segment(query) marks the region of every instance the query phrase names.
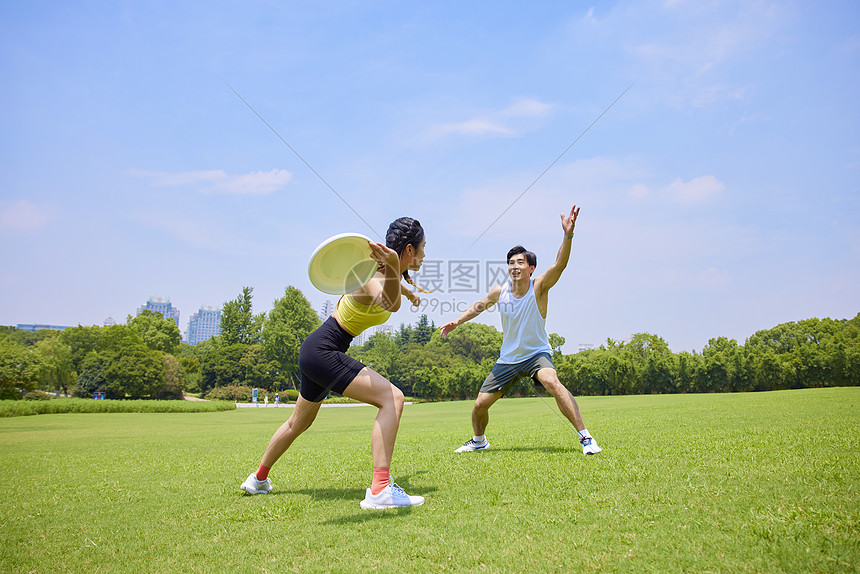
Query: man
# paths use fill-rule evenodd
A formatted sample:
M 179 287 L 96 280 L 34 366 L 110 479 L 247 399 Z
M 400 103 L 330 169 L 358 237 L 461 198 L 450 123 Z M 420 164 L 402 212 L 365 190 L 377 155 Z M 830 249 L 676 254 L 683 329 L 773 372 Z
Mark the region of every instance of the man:
M 500 357 L 480 389 L 472 414 L 474 436 L 454 452 L 485 450 L 490 446 L 484 433 L 489 421 L 489 408 L 504 395 L 518 377 L 527 375 L 543 386 L 555 399 L 560 410 L 578 431 L 584 455 L 598 454 L 602 450 L 587 430 L 574 397 L 560 382 L 551 359 L 551 349 L 545 327 L 549 290 L 557 283 L 569 260 L 575 224 L 580 210 L 575 204 L 568 215 L 560 214 L 564 237 L 555 261 L 543 274 L 532 280 L 532 276 L 537 264 L 536 256 L 519 245 L 508 251 L 507 259 L 510 281 L 506 284 L 493 287 L 487 296 L 475 303 L 456 320 L 441 326 L 441 334 L 443 339 L 458 326 L 474 318 L 494 304 L 498 304 L 503 330 L 503 340 Z

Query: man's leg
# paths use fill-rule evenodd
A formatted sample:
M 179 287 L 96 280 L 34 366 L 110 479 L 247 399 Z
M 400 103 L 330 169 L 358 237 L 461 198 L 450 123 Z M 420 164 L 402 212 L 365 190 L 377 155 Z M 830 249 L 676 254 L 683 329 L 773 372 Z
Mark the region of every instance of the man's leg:
M 560 410 L 565 417 L 573 424 L 577 431 L 581 431 L 586 428 L 581 415 L 578 405 L 573 396 L 564 385 L 560 382 L 555 369 L 547 367 L 540 369 L 535 376 L 542 385 L 555 399 Z
M 473 408 L 472 417 L 473 431 L 476 437 L 484 435 L 489 421 L 489 408 L 503 395 L 502 391 L 493 393 L 479 392 Z
M 479 392 L 472 411 L 472 420 L 474 436 L 455 451 L 457 453 L 472 451 L 483 450 L 490 446 L 484 435 L 489 419 L 488 409 L 504 394 L 501 390 L 497 392 Z
M 548 392 L 553 395 L 561 412 L 575 427 L 579 435 L 584 454 L 589 455 L 596 454 L 602 451 L 588 431 L 582 418 L 577 402 L 569 391 L 561 383 L 554 368 L 545 367 L 540 369 L 535 376 Z

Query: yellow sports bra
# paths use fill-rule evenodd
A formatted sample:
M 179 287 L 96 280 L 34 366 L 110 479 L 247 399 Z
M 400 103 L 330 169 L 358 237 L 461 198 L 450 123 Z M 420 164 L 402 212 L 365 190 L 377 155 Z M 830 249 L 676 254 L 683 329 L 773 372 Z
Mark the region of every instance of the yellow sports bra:
M 341 297 L 336 305 L 337 318 L 346 331 L 354 336 L 358 335 L 370 327 L 382 324 L 391 316 L 391 312 L 373 304 L 362 304 L 355 301 L 350 293 Z

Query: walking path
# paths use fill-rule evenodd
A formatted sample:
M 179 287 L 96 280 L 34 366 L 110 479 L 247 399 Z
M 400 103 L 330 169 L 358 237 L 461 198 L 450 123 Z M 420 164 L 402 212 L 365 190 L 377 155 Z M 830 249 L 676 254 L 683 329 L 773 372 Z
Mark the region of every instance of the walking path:
M 295 403 L 278 403 L 280 404 L 271 403 L 267 405 L 263 403 L 242 403 L 239 402 L 235 403 L 237 408 L 295 408 Z M 329 407 L 351 407 L 372 406 L 366 403 L 360 403 L 354 402 L 352 403 L 325 403 L 320 406 L 324 408 Z M 185 400 L 190 401 L 206 401 L 208 400 L 190 396 L 184 396 Z M 408 405 L 413 404 L 410 402 L 405 402 L 404 405 Z
M 295 404 L 277 404 L 270 403 L 269 405 L 250 403 L 236 403 L 236 408 L 294 408 Z M 324 403 L 320 406 L 323 408 L 332 407 L 362 407 L 371 406 L 370 404 L 364 403 Z M 404 405 L 408 405 L 413 404 L 410 402 L 404 402 Z

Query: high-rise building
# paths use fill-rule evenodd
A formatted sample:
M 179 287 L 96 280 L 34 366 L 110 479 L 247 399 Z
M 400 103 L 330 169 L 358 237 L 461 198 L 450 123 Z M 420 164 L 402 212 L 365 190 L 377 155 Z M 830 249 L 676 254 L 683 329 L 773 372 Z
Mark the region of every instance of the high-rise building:
M 319 316 L 322 321 L 326 321 L 334 312 L 336 305 L 336 303 L 329 299 L 326 299 L 324 303 L 323 303 L 319 312 Z
M 164 319 L 169 319 L 174 321 L 179 328 L 179 324 L 180 310 L 173 307 L 168 297 L 151 297 L 144 306 L 138 308 L 136 315 L 140 315 L 145 310 L 161 313 Z
M 188 324 L 188 330 L 186 336 L 187 343 L 192 346 L 209 339 L 220 334 L 221 309 L 211 306 L 201 306 L 200 310 L 192 315 Z

